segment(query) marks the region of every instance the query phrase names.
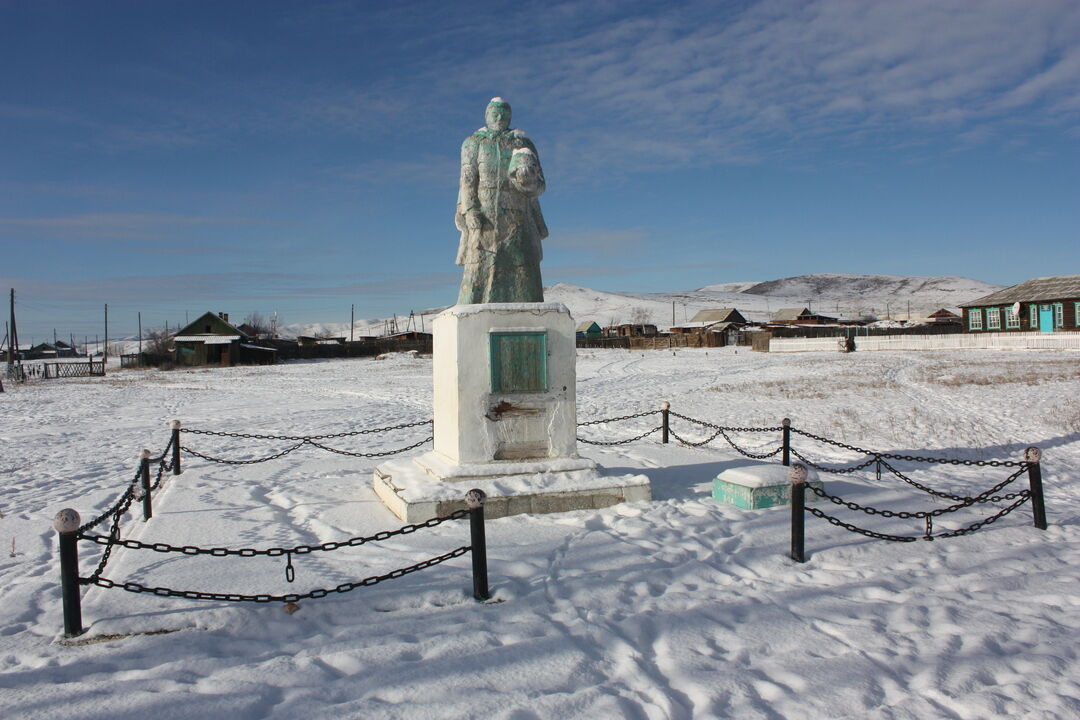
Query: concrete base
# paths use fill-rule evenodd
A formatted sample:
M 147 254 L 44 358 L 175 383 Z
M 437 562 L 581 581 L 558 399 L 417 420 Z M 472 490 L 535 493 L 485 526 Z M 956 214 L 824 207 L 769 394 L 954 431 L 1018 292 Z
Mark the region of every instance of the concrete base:
M 722 472 L 713 480 L 713 499 L 745 509 L 758 509 L 790 504 L 790 494 L 791 484 L 789 476 L 789 468 L 782 465 L 761 463 L 755 463 L 728 469 Z M 815 470 L 808 468 L 807 483 L 822 490 L 823 484 Z M 817 495 L 811 492 L 805 492 L 806 502 L 812 502 L 818 499 Z
M 609 507 L 617 503 L 651 500 L 650 480 L 645 475 L 603 476 L 593 461 L 582 458 L 562 458 L 531 462 L 492 462 L 473 465 L 456 465 L 443 461 L 434 453 L 427 453 L 419 458 L 387 461 L 374 469 L 373 490 L 388 508 L 404 522 L 420 522 L 445 515 L 465 507 L 464 495 L 469 489 L 478 488 L 486 492 L 485 517 L 490 518 L 529 513 L 537 514 Z M 448 471 L 448 476 L 438 475 L 439 470 Z

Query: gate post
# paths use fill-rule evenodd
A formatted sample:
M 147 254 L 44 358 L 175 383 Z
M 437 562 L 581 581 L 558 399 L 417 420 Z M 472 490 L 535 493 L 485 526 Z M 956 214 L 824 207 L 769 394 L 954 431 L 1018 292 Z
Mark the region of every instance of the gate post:
M 1041 452 L 1039 448 L 1032 446 L 1025 449 L 1024 458 L 1028 465 L 1029 484 L 1035 527 L 1043 530 L 1047 529 L 1041 474 Z
M 805 466 L 797 463 L 789 468 L 789 478 L 791 482 L 790 493 L 791 517 L 791 558 L 800 563 L 805 562 L 804 543 L 804 526 L 805 492 L 807 476 L 807 470 Z
M 482 601 L 490 598 L 488 579 L 485 530 L 484 523 L 484 504 L 486 495 L 481 489 L 471 489 L 466 496 L 466 501 L 470 511 L 471 551 L 473 570 L 473 578 L 474 598 Z
M 172 435 L 172 471 L 174 475 L 181 475 L 180 431 L 181 425 L 180 420 L 173 420 L 170 424 Z
M 79 513 L 73 509 L 68 508 L 60 511 L 54 518 L 53 525 L 59 536 L 59 552 L 65 637 L 76 637 L 84 632 L 81 617 L 81 603 L 78 570 L 77 537 L 81 519 Z
M 790 428 L 791 422 L 790 418 L 784 418 L 782 422 L 782 464 L 785 466 L 790 466 Z
M 662 417 L 662 444 L 669 444 L 669 426 L 670 404 L 668 401 L 663 401 L 660 406 Z
M 151 454 L 147 448 L 140 452 L 140 473 L 143 496 L 142 500 L 144 521 L 149 520 L 152 516 L 152 506 L 150 480 L 149 462 Z

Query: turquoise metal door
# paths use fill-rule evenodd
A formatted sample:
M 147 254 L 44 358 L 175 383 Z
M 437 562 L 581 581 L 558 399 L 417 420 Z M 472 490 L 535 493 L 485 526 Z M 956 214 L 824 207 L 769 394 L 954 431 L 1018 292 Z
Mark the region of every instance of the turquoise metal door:
M 1045 304 L 1039 306 L 1039 326 L 1040 332 L 1054 332 L 1054 310 L 1052 305 Z

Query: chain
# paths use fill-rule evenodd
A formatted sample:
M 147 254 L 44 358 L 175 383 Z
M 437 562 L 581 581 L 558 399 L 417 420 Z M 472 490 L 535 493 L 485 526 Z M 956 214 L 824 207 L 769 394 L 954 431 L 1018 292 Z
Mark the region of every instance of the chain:
M 942 491 L 935 490 L 923 485 L 899 472 L 890 464 L 878 458 L 879 467 L 878 476 L 880 480 L 880 467 L 883 466 L 900 479 L 916 488 L 932 495 L 956 501 L 964 501 L 966 497 Z
M 808 484 L 808 488 L 819 497 L 827 499 L 834 503 L 855 511 L 860 511 L 870 515 L 878 515 L 886 518 L 915 519 L 927 519 L 951 513 L 978 503 L 995 502 L 1015 499 L 1028 490 L 999 496 L 995 495 L 1022 474 L 1025 469 L 1021 469 L 978 496 L 962 498 L 960 502 L 950 506 L 927 511 L 918 511 L 914 512 L 885 510 L 866 506 L 831 495 L 821 488 Z
M 577 427 L 582 427 L 612 422 L 616 422 L 644 417 L 660 413 L 661 411 L 657 410 L 653 410 L 635 414 L 617 417 L 601 419 L 578 423 Z
M 706 427 L 717 429 L 722 429 L 728 432 L 779 432 L 783 430 L 782 426 L 772 427 L 748 427 L 722 426 L 711 423 L 686 416 L 673 411 L 669 411 L 670 415 L 677 418 Z
M 577 439 L 580 442 L 592 445 L 603 446 L 611 446 L 631 443 L 653 434 L 661 430 L 663 426 L 658 426 L 654 428 L 634 437 L 622 440 L 614 441 L 599 441 L 591 440 L 578 436 Z
M 205 592 L 186 590 L 178 590 L 162 587 L 150 587 L 132 582 L 118 583 L 103 577 L 80 578 L 80 584 L 91 584 L 106 588 L 116 587 L 132 593 L 149 593 L 164 597 L 180 597 L 189 599 L 234 602 L 254 602 L 258 603 L 281 602 L 295 602 L 306 599 L 321 598 L 333 593 L 345 593 L 360 587 L 375 585 L 385 580 L 393 579 L 425 569 L 462 555 L 471 550 L 471 546 L 462 546 L 441 556 L 435 557 L 407 567 L 398 569 L 382 575 L 372 576 L 359 581 L 344 583 L 333 588 L 313 590 L 303 594 L 271 595 L 267 594 L 249 595 Z
M 844 468 L 832 468 L 821 465 L 810 460 L 793 448 L 790 448 L 791 454 L 799 459 L 808 466 L 823 472 L 838 474 L 849 474 L 865 468 L 874 463 L 878 458 L 872 457 L 866 461 L 857 465 Z
M 350 538 L 346 540 L 328 542 L 317 545 L 299 545 L 291 548 L 277 547 L 264 549 L 246 548 L 233 549 L 221 547 L 205 548 L 194 546 L 176 546 L 166 543 L 145 543 L 131 539 L 121 539 L 117 534 L 108 536 L 79 534 L 78 538 L 111 548 L 116 545 L 132 549 L 150 550 L 161 553 L 180 553 L 188 555 L 208 555 L 217 557 L 234 556 L 247 557 L 262 556 L 277 557 L 290 554 L 306 554 L 319 551 L 332 551 L 344 547 L 356 547 L 367 543 L 383 541 L 395 536 L 409 534 L 421 529 L 435 527 L 447 521 L 460 519 L 468 515 L 470 510 L 462 509 L 445 516 L 430 519 L 424 522 L 406 525 L 391 531 L 381 531 L 371 536 Z
M 381 433 L 401 429 L 416 427 L 432 423 L 431 419 L 391 426 L 331 434 L 303 436 L 270 435 L 246 433 L 238 433 L 180 428 L 180 432 L 203 435 L 249 439 L 257 439 L 295 441 L 302 441 L 301 445 L 315 440 L 325 440 L 369 434 Z
M 932 540 L 940 538 L 955 537 L 972 533 L 1010 513 L 1026 501 L 1030 496 L 1030 490 L 1024 490 L 991 500 L 1019 498 L 1011 505 L 1007 506 L 994 515 L 963 528 L 933 535 L 932 531 L 933 525 L 930 517 L 926 517 L 927 529 L 926 534 L 919 536 L 902 536 L 880 533 L 862 528 L 842 521 L 812 506 L 806 506 L 805 509 L 812 514 L 846 530 L 877 539 L 901 542 L 913 542 L 919 540 Z
M 1028 464 L 1023 461 L 969 460 L 951 459 L 909 455 L 901 455 L 889 453 L 879 453 L 836 441 L 801 430 L 791 426 L 791 432 L 799 434 L 810 439 L 865 455 L 870 455 L 876 458 L 883 458 L 922 463 L 959 465 L 969 466 L 1008 467 L 1017 467 L 1026 468 Z

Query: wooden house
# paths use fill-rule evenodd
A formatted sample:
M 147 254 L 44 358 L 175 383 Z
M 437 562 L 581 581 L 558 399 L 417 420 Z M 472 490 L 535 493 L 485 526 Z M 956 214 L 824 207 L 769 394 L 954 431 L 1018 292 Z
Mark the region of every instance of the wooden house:
M 961 324 L 962 320 L 962 316 L 952 312 L 944 308 L 942 308 L 926 316 L 926 321 L 932 324 L 938 325 Z
M 583 321 L 576 327 L 576 337 L 595 338 L 599 338 L 603 336 L 603 329 L 594 321 Z
M 656 325 L 652 324 L 632 323 L 625 323 L 604 328 L 603 332 L 606 337 L 654 337 L 658 335 L 658 329 Z
M 837 318 L 816 314 L 806 307 L 800 308 L 784 308 L 773 313 L 770 323 L 775 324 L 797 324 L 808 325 L 831 324 L 836 322 Z
M 963 315 L 963 327 L 965 332 L 1055 332 L 1080 330 L 1080 275 L 1066 275 L 1035 278 L 960 305 Z
M 228 314 L 207 312 L 179 331 L 172 339 L 176 364 L 192 366 L 202 365 L 231 366 L 241 364 L 272 364 L 276 362 L 276 349 L 251 344 L 251 339 L 228 321 Z

